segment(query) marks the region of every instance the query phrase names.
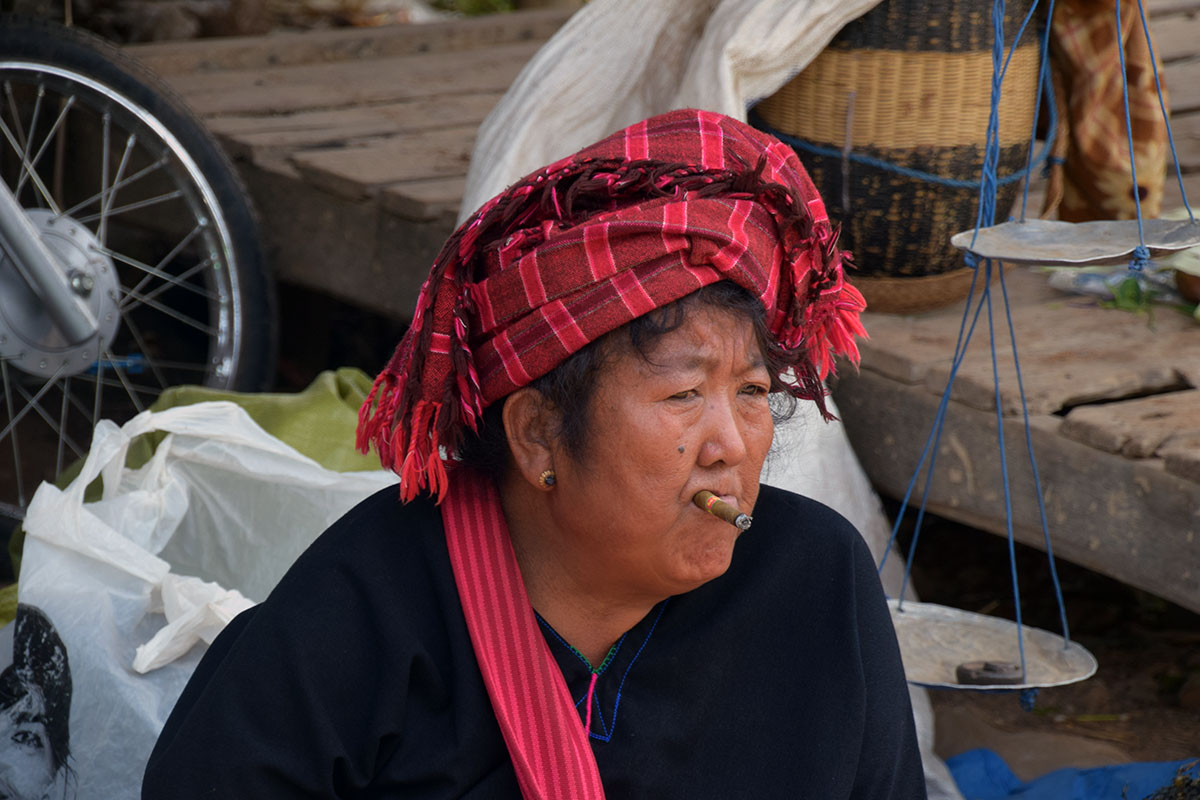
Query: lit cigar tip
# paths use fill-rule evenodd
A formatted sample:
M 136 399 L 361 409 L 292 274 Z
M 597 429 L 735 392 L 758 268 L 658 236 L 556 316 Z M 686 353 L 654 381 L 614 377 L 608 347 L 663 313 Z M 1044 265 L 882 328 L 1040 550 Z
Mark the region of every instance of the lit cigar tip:
M 701 509 L 725 521 L 743 531 L 747 530 L 752 525 L 752 516 L 743 513 L 735 506 L 722 500 L 713 492 L 706 490 L 702 490 L 693 495 L 693 503 Z

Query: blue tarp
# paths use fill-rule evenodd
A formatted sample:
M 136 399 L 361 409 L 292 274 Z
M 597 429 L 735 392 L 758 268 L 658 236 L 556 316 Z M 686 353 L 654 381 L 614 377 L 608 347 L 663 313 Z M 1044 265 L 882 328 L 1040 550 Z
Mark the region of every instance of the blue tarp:
M 975 749 L 947 759 L 946 763 L 966 800 L 1142 800 L 1172 782 L 1182 767 L 1190 765 L 1187 776 L 1200 776 L 1200 766 L 1196 759 L 1170 762 L 1128 764 L 1082 769 L 1060 769 L 1028 782 L 1023 782 L 1013 774 L 1001 757 L 991 750 Z

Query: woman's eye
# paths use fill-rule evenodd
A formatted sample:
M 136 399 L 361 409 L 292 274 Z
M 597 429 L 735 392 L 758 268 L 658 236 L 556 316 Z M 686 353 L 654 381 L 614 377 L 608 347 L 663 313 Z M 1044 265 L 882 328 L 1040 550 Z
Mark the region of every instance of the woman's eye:
M 668 399 L 673 400 L 686 400 L 697 396 L 696 390 L 692 389 L 681 391 L 670 396 Z
M 33 731 L 19 730 L 12 735 L 12 740 L 17 744 L 28 747 L 42 748 L 44 744 L 40 735 Z
M 742 388 L 742 393 L 749 395 L 766 395 L 769 391 L 769 387 L 761 384 L 748 384 Z

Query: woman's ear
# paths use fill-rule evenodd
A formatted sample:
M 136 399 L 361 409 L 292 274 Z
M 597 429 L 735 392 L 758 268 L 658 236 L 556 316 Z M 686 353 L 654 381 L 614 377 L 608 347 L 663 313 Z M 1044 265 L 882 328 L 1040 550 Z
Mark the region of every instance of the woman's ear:
M 554 469 L 554 460 L 556 433 L 558 426 L 558 413 L 540 392 L 530 387 L 523 387 L 505 398 L 502 413 L 502 419 L 510 451 L 517 469 L 524 479 L 538 489 L 545 490 L 549 488 L 538 479 L 545 471 Z

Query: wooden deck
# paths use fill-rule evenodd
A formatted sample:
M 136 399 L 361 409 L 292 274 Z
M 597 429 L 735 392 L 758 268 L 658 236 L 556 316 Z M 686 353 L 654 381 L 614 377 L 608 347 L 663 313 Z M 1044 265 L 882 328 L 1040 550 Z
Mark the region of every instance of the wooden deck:
M 259 207 L 271 256 L 280 280 L 317 288 L 376 311 L 406 316 L 437 248 L 452 228 L 477 127 L 529 57 L 568 18 L 564 12 L 526 12 L 502 17 L 415 27 L 340 31 L 135 47 L 130 50 L 163 74 L 199 113 L 233 155 Z M 1037 273 L 1015 268 L 1006 274 L 1051 533 L 1057 554 L 1200 612 L 1200 325 L 1164 307 L 1147 319 L 1053 291 Z M 834 388 L 849 435 L 871 479 L 885 495 L 901 496 L 920 455 L 947 375 L 962 312 L 961 306 L 916 316 L 870 315 L 861 374 L 845 374 Z M 957 380 L 930 495 L 932 511 L 998 533 L 1005 529 L 987 328 L 980 327 Z M 1150 5 L 1157 47 L 1166 61 L 1175 135 L 1192 204 L 1200 198 L 1200 0 L 1155 0 Z M 1012 477 L 1015 533 L 1019 540 L 1040 546 L 1042 538 L 1024 439 L 1005 322 L 1001 315 L 996 322 L 1008 464 Z M 1170 185 L 1165 208 L 1181 205 L 1179 189 Z
M 237 163 L 261 216 L 271 262 L 280 280 L 321 290 L 369 309 L 399 317 L 409 316 L 435 253 L 453 229 L 477 128 L 531 56 L 569 17 L 568 11 L 533 11 L 416 26 L 338 30 L 133 46 L 127 50 L 162 75 L 203 119 Z

